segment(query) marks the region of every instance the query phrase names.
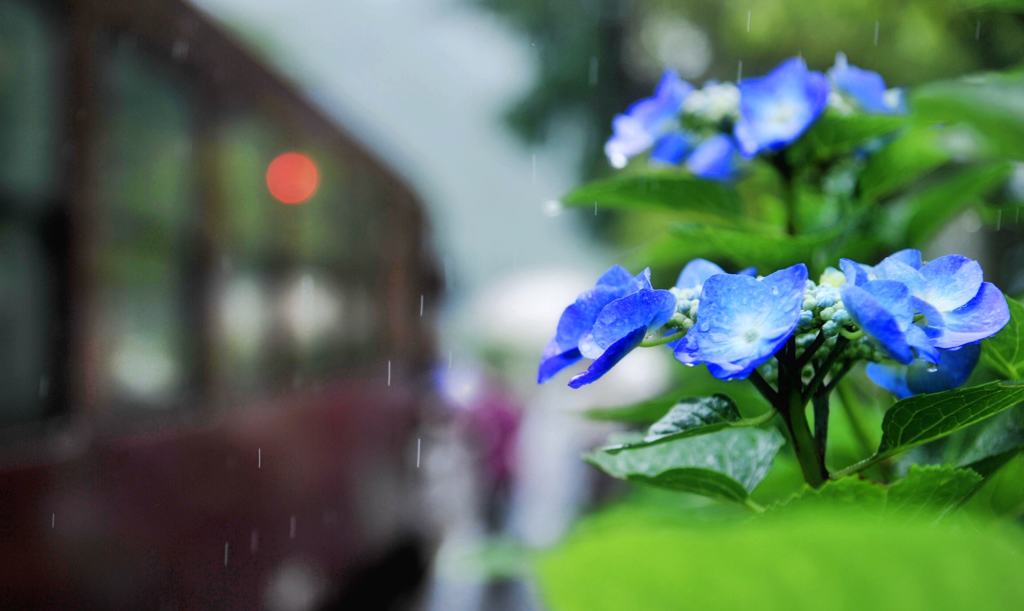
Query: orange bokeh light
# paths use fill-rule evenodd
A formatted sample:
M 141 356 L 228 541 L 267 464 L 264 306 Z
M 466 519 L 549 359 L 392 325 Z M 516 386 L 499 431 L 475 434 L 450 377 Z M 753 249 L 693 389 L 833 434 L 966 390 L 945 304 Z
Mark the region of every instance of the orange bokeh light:
M 286 152 L 275 157 L 268 166 L 266 174 L 267 186 L 272 196 L 284 204 L 293 205 L 300 204 L 306 201 L 315 194 L 319 185 L 319 173 L 316 165 L 310 157 L 298 152 Z

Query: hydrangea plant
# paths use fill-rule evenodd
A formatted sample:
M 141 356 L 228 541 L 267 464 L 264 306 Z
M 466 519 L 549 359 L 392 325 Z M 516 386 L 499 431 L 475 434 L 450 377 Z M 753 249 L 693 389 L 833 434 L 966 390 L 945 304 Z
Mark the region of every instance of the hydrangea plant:
M 699 88 L 666 71 L 653 94 L 615 117 L 605 151 L 615 175 L 572 191 L 564 200 L 568 204 L 671 210 L 678 222 L 664 225 L 666 233 L 635 248 L 641 273 L 634 275 L 616 264 L 565 309 L 539 363 L 538 382 L 543 383 L 585 359 L 588 364 L 568 380 L 573 389 L 596 382 L 633 350 L 651 348 L 668 352 L 683 366 L 704 368 L 713 379 L 755 389 L 767 410 L 740 404 L 724 393 L 694 397 L 684 388 L 642 405 L 650 427 L 644 432 L 622 435 L 588 455 L 588 460 L 612 476 L 733 501 L 761 510 L 749 497 L 784 444 L 795 458 L 807 485 L 821 489 L 855 474 L 890 483 L 902 469 L 892 461 L 910 449 L 972 428 L 974 435 L 945 454 L 943 478 L 910 479 L 904 489 L 966 497 L 979 474 L 986 475 L 1002 460 L 1024 446 L 1024 434 L 999 434 L 1007 423 L 989 419 L 1023 402 L 1024 308 L 986 280 L 980 262 L 955 253 L 926 259 L 921 250 L 947 221 L 971 207 L 983 213 L 1002 205 L 995 193 L 1011 172 L 998 127 L 967 112 L 950 115 L 950 100 L 979 81 L 921 88 L 910 94 L 888 87 L 880 74 L 855 66 L 841 52 L 827 71 L 814 71 L 800 58 L 787 59 L 767 74 L 733 83 L 710 81 Z M 832 394 L 839 392 L 850 419 L 857 420 L 855 396 L 872 384 L 896 400 L 884 413 L 878 445 L 845 464 L 831 464 L 828 440 Z M 681 266 L 674 286 L 657 289 L 651 278 L 667 277 Z M 964 134 L 990 146 L 965 147 Z M 618 410 L 636 422 L 637 409 Z

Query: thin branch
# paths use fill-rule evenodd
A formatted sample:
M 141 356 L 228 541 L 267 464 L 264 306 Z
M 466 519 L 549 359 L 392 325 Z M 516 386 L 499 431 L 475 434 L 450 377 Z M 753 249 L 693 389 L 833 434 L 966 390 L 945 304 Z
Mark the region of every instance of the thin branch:
M 752 382 L 755 387 L 761 394 L 773 407 L 777 407 L 779 404 L 779 395 L 764 379 L 759 372 L 755 370 L 751 374 L 748 379 Z
M 819 331 L 818 335 L 814 339 L 810 345 L 806 347 L 796 362 L 796 367 L 798 371 L 802 371 L 804 367 L 808 364 L 813 356 L 825 341 L 826 337 L 824 333 Z
M 803 402 L 805 403 L 816 394 L 824 381 L 824 379 L 849 342 L 845 337 L 838 336 L 835 345 L 825 358 L 821 365 L 816 371 L 814 376 L 806 388 L 801 397 Z

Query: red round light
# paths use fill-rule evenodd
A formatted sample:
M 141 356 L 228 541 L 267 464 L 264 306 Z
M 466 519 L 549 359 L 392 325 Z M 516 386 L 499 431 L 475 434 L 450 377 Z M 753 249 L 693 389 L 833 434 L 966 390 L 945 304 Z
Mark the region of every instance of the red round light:
M 267 168 L 266 177 L 267 186 L 272 196 L 284 204 L 294 205 L 303 203 L 316 193 L 319 183 L 319 172 L 311 158 L 304 154 L 296 152 L 286 152 L 273 159 Z

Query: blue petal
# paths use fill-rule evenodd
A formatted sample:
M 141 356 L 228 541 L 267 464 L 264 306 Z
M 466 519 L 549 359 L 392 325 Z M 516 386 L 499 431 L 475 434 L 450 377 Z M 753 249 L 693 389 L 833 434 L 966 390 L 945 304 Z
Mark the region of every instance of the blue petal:
M 840 258 L 840 268 L 844 274 L 846 279 L 846 284 L 850 285 L 859 286 L 867 282 L 873 273 L 869 267 L 846 258 Z
M 707 365 L 710 373 L 721 379 L 742 379 L 770 358 L 792 335 L 798 323 L 807 275 L 806 266 L 800 264 L 774 273 L 759 281 L 748 276 L 728 274 L 715 275 L 706 282 L 700 298 L 701 304 L 696 327 L 687 334 L 687 343 L 676 348 L 677 358 L 684 361 L 692 358 Z
M 935 366 L 919 359 L 908 365 L 887 365 L 870 362 L 865 369 L 869 378 L 878 385 L 888 390 L 901 399 L 916 394 L 938 392 L 955 388 L 966 382 L 979 360 L 980 348 L 979 344 L 971 344 L 957 350 L 941 350 Z
M 868 363 L 865 370 L 869 379 L 877 385 L 887 390 L 900 399 L 907 398 L 913 394 L 909 388 L 907 381 L 907 366 L 890 364 Z
M 737 170 L 738 150 L 732 138 L 722 133 L 705 140 L 695 149 L 686 162 L 687 168 L 696 176 L 710 180 L 725 181 L 729 180 L 735 176 Z
M 542 355 L 537 379 L 542 382 L 548 379 L 562 369 L 577 361 L 580 357 L 576 356 L 581 340 L 590 332 L 602 309 L 609 303 L 621 297 L 650 286 L 649 268 L 634 277 L 620 266 L 613 266 L 600 277 L 595 286 L 577 297 L 576 301 L 564 310 L 559 320 L 555 336 L 547 345 Z
M 623 167 L 629 158 L 645 151 L 653 145 L 661 136 L 678 127 L 678 114 L 686 97 L 692 90 L 692 86 L 681 79 L 673 71 L 665 71 L 653 96 L 649 98 L 642 99 L 630 106 L 625 113 L 617 115 L 613 120 L 613 134 L 605 146 L 605 152 L 611 164 L 615 167 Z
M 613 344 L 597 359 L 593 361 L 587 370 L 573 377 L 569 383 L 570 387 L 577 388 L 593 382 L 600 378 L 623 358 L 642 341 L 647 331 L 646 327 L 641 327 L 634 330 Z
M 659 138 L 655 143 L 650 156 L 652 161 L 666 164 L 675 165 L 680 163 L 691 149 L 691 144 L 688 138 L 680 132 L 671 132 Z
M 972 300 L 954 311 L 942 313 L 943 323 L 938 336 L 933 339 L 934 346 L 946 349 L 959 347 L 994 335 L 1009 322 L 1009 313 L 1006 300 L 1001 291 L 991 283 L 985 282 Z
M 907 383 L 910 391 L 915 394 L 938 392 L 958 387 L 965 383 L 970 376 L 979 360 L 981 349 L 978 344 L 971 344 L 956 350 L 941 350 L 938 362 L 934 367 L 919 360 L 909 366 L 907 374 Z
M 674 313 L 676 305 L 676 298 L 670 291 L 645 289 L 611 302 L 602 309 L 591 331 L 594 342 L 602 351 L 630 333 L 635 329 L 642 327 L 646 330 L 659 327 L 666 323 Z
M 886 86 L 883 79 L 878 73 L 853 66 L 848 64 L 846 56 L 842 53 L 837 53 L 835 64 L 828 72 L 828 76 L 837 89 L 853 98 L 861 108 L 869 112 L 878 113 L 889 113 L 895 110 L 886 99 Z
M 700 289 L 708 278 L 715 275 L 725 273 L 721 267 L 714 263 L 707 260 L 698 258 L 691 261 L 682 269 L 675 285 L 676 288 L 683 289 Z
M 582 354 L 578 348 L 573 348 L 567 351 L 560 352 L 553 339 L 548 345 L 544 352 L 538 369 L 537 382 L 539 384 L 543 383 L 555 375 L 563 369 L 577 362 L 582 359 Z
M 888 256 L 883 261 L 889 260 L 894 261 L 898 261 L 915 269 L 920 269 L 922 265 L 922 254 L 920 250 L 908 248 L 908 249 L 901 250 Z
M 871 281 L 862 287 L 847 283 L 840 289 L 843 303 L 853 319 L 863 331 L 873 338 L 896 360 L 903 363 L 909 363 L 913 358 L 913 353 L 907 342 L 904 328 L 899 319 L 904 317 L 903 313 L 898 314 L 887 308 L 883 301 L 893 304 L 899 301 L 900 287 L 907 303 L 910 302 L 908 289 L 901 284 L 891 281 Z M 874 294 L 865 288 L 874 283 L 892 283 L 887 286 L 880 287 L 876 284 L 872 287 L 882 293 L 882 299 L 877 298 Z
M 977 262 L 961 255 L 947 255 L 929 262 L 920 269 L 920 273 L 926 282 L 921 290 L 916 292 L 916 296 L 927 302 L 940 312 L 953 310 L 964 305 L 976 296 L 983 281 L 983 271 Z
M 676 359 L 685 365 L 692 366 L 700 363 L 699 350 L 696 340 L 698 334 L 695 330 L 691 329 L 683 338 L 669 345 L 673 352 Z
M 821 73 L 809 71 L 801 58 L 792 58 L 784 62 L 764 77 L 746 79 L 739 83 L 740 95 L 740 115 L 733 132 L 744 156 L 751 157 L 760 152 L 779 150 L 795 140 L 817 119 L 826 107 L 829 91 L 828 81 Z

